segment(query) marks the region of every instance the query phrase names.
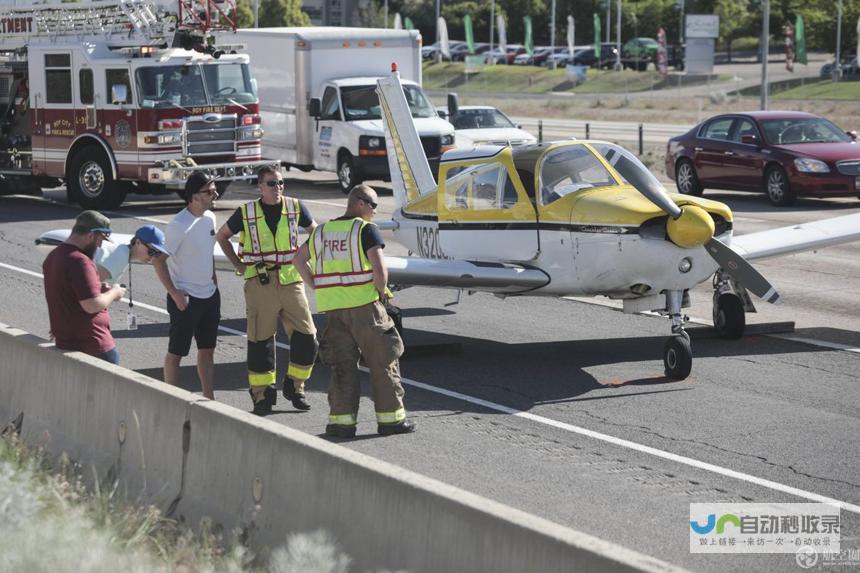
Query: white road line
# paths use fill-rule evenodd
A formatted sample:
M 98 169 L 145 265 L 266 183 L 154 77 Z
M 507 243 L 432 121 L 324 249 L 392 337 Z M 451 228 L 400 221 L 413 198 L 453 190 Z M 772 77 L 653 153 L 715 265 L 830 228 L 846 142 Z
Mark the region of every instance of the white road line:
M 577 426 L 519 410 L 468 395 L 423 383 L 404 377 L 402 383 L 417 388 L 483 407 L 487 409 L 503 413 L 601 441 L 620 447 L 629 449 L 713 473 L 820 503 L 827 503 L 856 514 L 860 514 L 860 506 L 748 474 L 630 441 Z M 0 262 L 1 267 L 35 277 L 42 278 L 41 274 Z M 164 315 L 168 314 L 166 310 L 144 303 L 134 303 L 141 307 Z M 245 337 L 245 334 L 230 328 L 219 326 L 220 330 Z M 289 345 L 276 343 L 279 347 L 288 349 Z M 366 368 L 361 369 L 367 373 Z

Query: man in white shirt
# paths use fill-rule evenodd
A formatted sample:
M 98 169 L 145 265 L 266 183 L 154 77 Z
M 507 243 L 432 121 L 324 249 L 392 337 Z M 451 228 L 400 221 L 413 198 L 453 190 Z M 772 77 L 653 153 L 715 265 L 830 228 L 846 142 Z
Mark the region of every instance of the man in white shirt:
M 215 241 L 216 217 L 210 210 L 218 196 L 214 180 L 201 172 L 194 172 L 186 181 L 184 195 L 187 206 L 167 225 L 165 249 L 170 254 L 153 260 L 156 272 L 167 291 L 167 307 L 170 317 L 170 340 L 164 363 L 164 381 L 172 385 L 178 384 L 180 360 L 189 353 L 192 337 L 197 343 L 197 369 L 204 397 L 214 400 L 214 355 L 220 318 L 220 294 L 217 287 L 213 257 Z

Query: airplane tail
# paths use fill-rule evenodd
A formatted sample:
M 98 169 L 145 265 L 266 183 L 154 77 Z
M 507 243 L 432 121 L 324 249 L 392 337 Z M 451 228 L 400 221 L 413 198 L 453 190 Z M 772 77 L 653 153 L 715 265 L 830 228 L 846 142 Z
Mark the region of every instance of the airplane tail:
M 377 80 L 377 93 L 382 107 L 388 160 L 396 207 L 400 208 L 408 202 L 436 188 L 436 184 L 404 94 L 396 64 L 393 64 L 391 76 Z

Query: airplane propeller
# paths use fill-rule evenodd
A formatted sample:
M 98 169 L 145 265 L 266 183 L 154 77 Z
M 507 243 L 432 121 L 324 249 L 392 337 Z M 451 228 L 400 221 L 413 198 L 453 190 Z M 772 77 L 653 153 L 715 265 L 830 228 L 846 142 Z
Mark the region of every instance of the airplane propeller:
M 725 273 L 759 297 L 771 303 L 778 303 L 779 295 L 775 288 L 751 265 L 738 253 L 714 237 L 715 227 L 712 219 L 708 213 L 700 207 L 691 205 L 680 207 L 671 199 L 663 186 L 639 160 L 627 150 L 614 146 L 606 150 L 605 157 L 626 180 L 660 209 L 670 217 L 667 226 L 667 232 L 671 241 L 684 248 L 691 248 L 702 245 Z

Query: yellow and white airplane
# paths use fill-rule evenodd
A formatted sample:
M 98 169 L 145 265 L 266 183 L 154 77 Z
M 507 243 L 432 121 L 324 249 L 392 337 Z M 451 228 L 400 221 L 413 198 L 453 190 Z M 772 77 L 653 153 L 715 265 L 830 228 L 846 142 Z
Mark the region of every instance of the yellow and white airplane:
M 671 335 L 664 347 L 665 374 L 678 380 L 689 376 L 693 354 L 681 310 L 689 304 L 688 290 L 714 276 L 714 325 L 726 338 L 740 338 L 745 328 L 745 311 L 755 311 L 747 290 L 774 304 L 780 295 L 747 261 L 860 240 L 860 214 L 734 237 L 732 212 L 724 203 L 683 195 L 671 195 L 633 154 L 616 144 L 599 141 L 568 141 L 511 147 L 484 147 L 446 152 L 441 161 L 438 186 L 428 165 L 394 66 L 393 74 L 378 81 L 396 209 L 392 225 L 396 238 L 416 256 L 386 258 L 392 284 L 419 285 L 491 292 L 503 296 L 605 296 L 623 301 L 624 312 L 656 311 L 671 318 Z
M 377 81 L 396 207 L 392 222 L 382 222 L 415 257 L 385 256 L 393 285 L 443 287 L 508 296 L 603 296 L 622 300 L 625 313 L 656 311 L 671 320 L 671 334 L 664 347 L 663 357 L 666 376 L 684 380 L 692 369 L 692 350 L 681 310 L 689 305 L 688 290 L 714 277 L 714 326 L 727 338 L 741 338 L 745 327 L 745 312 L 755 311 L 747 290 L 771 303 L 780 295 L 747 261 L 811 250 L 860 239 L 860 214 L 852 215 L 733 237 L 733 215 L 725 203 L 668 192 L 635 156 L 619 145 L 600 141 L 567 141 L 512 147 L 484 147 L 446 152 L 439 167 L 439 185 L 433 178 L 395 69 L 390 76 Z M 67 238 L 69 229 L 44 233 L 36 242 L 50 247 Z M 232 266 L 216 244 L 214 255 L 217 268 L 232 271 Z M 131 236 L 114 234 L 115 242 L 129 242 Z

